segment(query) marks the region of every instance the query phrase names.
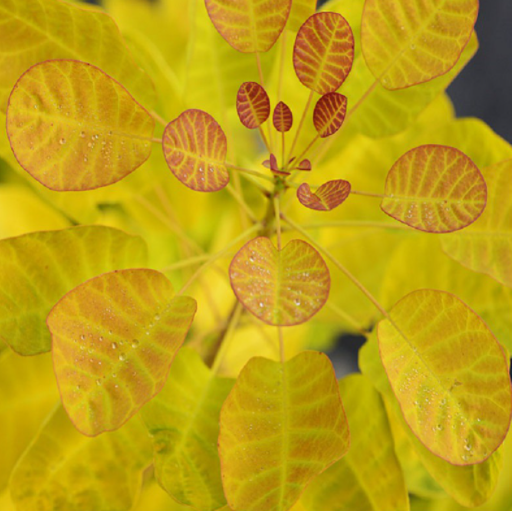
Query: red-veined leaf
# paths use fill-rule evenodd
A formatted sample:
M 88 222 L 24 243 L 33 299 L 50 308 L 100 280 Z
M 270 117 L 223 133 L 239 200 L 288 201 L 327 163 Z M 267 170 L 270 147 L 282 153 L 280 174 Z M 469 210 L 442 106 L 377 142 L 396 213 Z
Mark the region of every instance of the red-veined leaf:
M 303 352 L 284 364 L 259 357 L 251 359 L 241 372 L 221 411 L 219 445 L 225 494 L 231 508 L 235 511 L 287 511 L 293 506 L 306 486 L 312 479 L 345 454 L 349 446 L 349 429 L 332 365 L 326 355 L 318 352 Z
M 297 170 L 306 171 L 311 171 L 312 169 L 312 165 L 310 161 L 311 160 L 305 159 L 300 162 L 300 163 L 296 168 Z
M 410 150 L 395 163 L 388 174 L 385 186 L 385 196 L 381 204 L 382 210 L 390 216 L 418 230 L 439 233 L 456 231 L 469 225 L 479 217 L 485 208 L 487 197 L 487 190 L 484 178 L 472 160 L 460 151 L 452 147 L 435 145 L 425 145 Z
M 378 327 L 380 353 L 389 381 L 400 404 L 404 418 L 418 439 L 434 454 L 455 465 L 466 465 L 484 462 L 501 444 L 509 428 L 512 410 L 512 393 L 507 361 L 503 350 L 481 318 L 454 295 L 440 291 L 425 289 L 409 293 L 390 310 L 390 319 L 381 320 Z
M 246 53 L 266 52 L 273 46 L 286 25 L 290 11 L 292 0 L 205 0 L 207 11 L 215 27 L 222 36 L 232 47 L 241 52 Z
M 293 63 L 299 80 L 308 88 L 323 95 L 337 90 L 345 80 L 351 69 L 354 57 L 354 39 L 352 31 L 348 23 L 340 14 L 329 12 L 321 12 L 313 15 L 305 22 L 298 32 L 293 53 Z
M 269 238 L 259 237 L 250 241 L 240 249 L 232 261 L 229 269 L 231 284 L 237 297 L 249 311 L 267 324 L 287 326 L 299 324 L 308 320 L 322 308 L 328 297 L 330 286 L 330 274 L 326 264 L 318 252 L 307 243 L 301 240 L 292 240 L 280 251 L 276 250 Z
M 196 311 L 196 301 L 189 297 L 175 296 L 170 282 L 159 272 L 147 269 L 134 269 L 107 273 L 94 278 L 70 291 L 57 303 L 48 316 L 47 323 L 52 336 L 52 349 L 55 373 L 64 406 L 73 423 L 84 434 L 90 436 L 117 429 L 136 413 L 142 406 L 160 391 L 165 383 L 172 362 L 184 340 Z
M 229 174 L 226 168 L 225 163 L 227 152 L 227 139 L 221 127 L 209 114 L 200 110 L 191 109 L 182 113 L 179 117 L 168 124 L 164 132 L 162 144 L 165 158 L 169 167 L 178 180 L 191 189 L 204 192 L 214 192 L 223 188 L 229 183 Z
M 86 63 L 72 60 L 54 60 L 36 64 L 22 75 L 11 92 L 7 109 L 7 132 L 14 155 L 22 167 L 44 186 L 57 191 L 74 191 L 94 189 L 112 184 L 124 178 L 145 162 L 151 154 L 151 139 L 154 129 L 154 121 L 148 112 L 115 80 L 96 67 Z
M 246 82 L 241 85 L 237 95 L 237 112 L 243 125 L 249 129 L 253 129 L 257 128 L 267 120 L 270 114 L 271 107 L 269 98 L 264 88 L 256 82 Z
M 268 160 L 269 164 L 269 167 L 275 175 L 283 176 L 287 176 L 290 175 L 290 172 L 280 169 L 279 166 L 276 156 L 273 154 L 270 155 L 270 160 Z
M 350 194 L 351 186 L 349 182 L 344 180 L 333 180 L 322 185 L 317 189 L 315 193 L 312 193 L 310 187 L 307 183 L 303 183 L 297 190 L 297 196 L 299 201 L 305 206 L 311 209 L 322 211 L 329 211 L 335 208 L 344 202 Z
M 457 62 L 471 36 L 478 14 L 479 0 L 435 0 L 428 2 L 412 2 L 408 0 L 366 0 L 363 13 L 361 36 L 363 53 L 368 66 L 376 78 L 388 89 L 395 90 L 426 82 L 449 71 Z
M 292 128 L 293 122 L 293 115 L 290 109 L 287 104 L 281 101 L 276 105 L 273 115 L 273 122 L 275 129 L 279 132 L 288 132 Z
M 347 98 L 343 95 L 333 92 L 325 95 L 320 98 L 315 107 L 313 117 L 314 125 L 320 136 L 320 137 L 325 138 L 330 136 L 337 132 L 341 127 L 344 121 L 347 109 Z

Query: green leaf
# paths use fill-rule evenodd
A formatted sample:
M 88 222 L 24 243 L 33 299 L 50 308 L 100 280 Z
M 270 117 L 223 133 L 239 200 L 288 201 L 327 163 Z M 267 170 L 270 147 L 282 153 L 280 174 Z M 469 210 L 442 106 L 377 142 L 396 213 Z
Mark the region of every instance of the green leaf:
M 132 421 L 117 432 L 104 435 L 100 438 L 90 439 L 80 434 L 71 424 L 62 407 L 58 407 L 50 416 L 34 441 L 19 461 L 11 477 L 10 486 L 12 498 L 18 511 L 64 510 L 69 511 L 101 510 L 124 511 L 130 510 L 138 493 L 142 480 L 142 471 L 150 464 L 151 454 L 151 443 L 140 418 Z
M 154 459 L 156 478 L 164 489 L 175 499 L 181 503 L 202 511 L 213 511 L 226 504 L 222 487 L 220 465 L 217 449 L 217 440 L 219 432 L 219 418 L 221 407 L 234 384 L 234 380 L 215 377 L 204 364 L 198 354 L 192 350 L 183 348 L 177 356 L 171 368 L 168 380 L 160 394 L 143 408 L 142 415 L 147 427 L 153 438 L 154 446 Z
M 32 233 L 0 241 L 0 258 L 2 271 L 0 273 L 0 323 L 2 327 L 0 336 L 13 350 L 22 355 L 33 355 L 51 350 L 50 336 L 45 323 L 46 317 L 53 306 L 64 294 L 85 280 L 104 272 L 145 264 L 147 257 L 146 245 L 141 238 L 126 234 L 116 229 L 100 226 L 79 226 L 62 230 Z
M 240 374 L 234 387 L 222 408 L 219 445 L 225 494 L 232 511 L 287 511 L 296 502 L 305 486 L 315 477 L 347 452 L 349 444 L 349 431 L 332 365 L 324 354 L 317 352 L 303 352 L 284 364 L 263 358 L 252 358 Z
M 57 303 L 48 316 L 47 323 L 52 336 L 52 350 L 55 373 L 64 406 L 71 420 L 83 434 L 93 436 L 119 428 L 164 387 L 173 359 L 184 341 L 196 311 L 196 301 L 189 297 L 175 296 L 171 283 L 159 272 L 147 269 L 129 269 L 104 274 L 90 280 L 70 291 Z

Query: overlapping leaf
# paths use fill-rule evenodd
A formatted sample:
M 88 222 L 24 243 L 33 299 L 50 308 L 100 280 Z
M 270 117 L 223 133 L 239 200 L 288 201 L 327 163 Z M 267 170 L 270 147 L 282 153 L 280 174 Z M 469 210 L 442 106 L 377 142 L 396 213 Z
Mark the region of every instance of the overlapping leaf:
M 72 425 L 60 405 L 51 415 L 32 444 L 19 461 L 12 475 L 10 483 L 11 495 L 18 511 L 63 510 L 74 510 L 78 511 L 107 509 L 118 511 L 130 511 L 138 494 L 142 479 L 142 472 L 151 462 L 151 442 L 140 419 L 135 419 L 118 431 L 92 439 L 81 435 Z
M 455 233 L 442 237 L 442 248 L 451 257 L 472 270 L 487 274 L 508 287 L 512 287 L 512 159 L 487 168 L 482 171 L 488 188 L 488 204 L 482 216 L 470 227 L 459 233 Z
M 313 15 L 305 22 L 298 32 L 294 47 L 293 60 L 295 70 L 300 81 L 308 88 L 323 95 L 337 90 L 345 80 L 351 69 L 354 57 L 354 40 L 352 31 L 346 20 L 339 13 L 321 12 Z
M 452 147 L 433 145 L 425 145 L 411 150 L 401 157 L 393 166 L 387 176 L 385 187 L 385 196 L 381 204 L 382 210 L 390 216 L 418 230 L 441 233 L 459 230 L 469 225 L 479 217 L 485 208 L 487 197 L 487 188 L 484 178 L 472 160 L 460 151 Z
M 337 132 L 341 127 L 343 123 L 347 109 L 347 98 L 340 94 L 333 92 L 322 96 L 315 106 L 313 117 L 313 123 L 321 138 L 325 138 L 330 136 Z
M 280 132 L 286 132 L 290 130 L 293 124 L 293 115 L 290 109 L 287 104 L 281 101 L 276 106 L 273 115 L 273 124 L 276 130 Z
M 406 421 L 422 443 L 434 454 L 456 465 L 463 465 L 479 463 L 487 459 L 501 444 L 509 428 L 512 410 L 512 394 L 507 362 L 502 349 L 486 325 L 477 315 L 455 296 L 445 292 L 430 290 L 421 290 L 409 294 L 396 304 L 390 312 L 390 319 L 383 320 L 378 327 L 379 346 L 383 364 Z
M 291 10 L 286 28 L 294 32 L 298 31 L 306 19 L 315 13 L 317 6 L 317 0 L 292 0 Z
M 21 166 L 43 185 L 55 191 L 88 190 L 105 186 L 121 180 L 145 162 L 150 155 L 154 121 L 147 111 L 136 102 L 126 89 L 98 68 L 86 63 L 70 60 L 45 61 L 34 66 L 24 73 L 15 85 L 10 97 L 7 112 L 7 132 L 13 152 Z
M 52 350 L 55 372 L 64 407 L 75 426 L 83 433 L 90 436 L 117 429 L 138 411 L 142 406 L 159 392 L 165 384 L 171 363 L 184 340 L 196 311 L 195 299 L 179 296 L 175 297 L 171 283 L 159 272 L 143 269 L 111 272 L 101 275 L 77 287 L 64 296 L 51 311 L 47 321 L 52 337 Z
M 169 167 L 175 176 L 186 186 L 196 191 L 209 192 L 217 191 L 225 187 L 229 181 L 229 174 L 225 165 L 227 150 L 227 139 L 221 127 L 209 114 L 200 110 L 191 110 L 184 111 L 177 119 L 170 122 L 165 129 L 163 139 L 163 149 L 165 158 Z
M 16 352 L 23 355 L 33 355 L 51 350 L 51 340 L 45 322 L 47 314 L 59 299 L 67 292 L 82 282 L 101 273 L 146 264 L 147 249 L 141 238 L 128 235 L 116 229 L 100 226 L 79 226 L 63 230 L 33 233 L 0 241 L 0 319 L 1 327 L 0 336 Z
M 253 129 L 257 128 L 267 120 L 270 114 L 270 101 L 268 95 L 262 86 L 255 82 L 244 82 L 241 86 L 238 92 L 237 99 L 237 110 L 241 123 L 249 129 Z
M 219 430 L 219 415 L 222 406 L 233 385 L 233 380 L 214 376 L 194 351 L 184 348 L 180 352 L 173 363 L 167 383 L 160 394 L 143 408 L 142 412 L 145 423 L 153 437 L 155 453 L 154 461 L 157 480 L 177 501 L 202 511 L 213 511 L 226 503 L 223 492 L 221 479 L 220 464 L 217 452 L 217 441 Z
M 344 180 L 333 180 L 322 185 L 313 193 L 307 183 L 303 183 L 297 190 L 297 196 L 302 205 L 309 208 L 320 211 L 329 211 L 335 208 L 344 202 L 350 194 L 351 186 L 349 182 Z
M 470 38 L 477 18 L 479 4 L 478 0 L 437 0 L 424 4 L 402 0 L 366 0 L 362 23 L 362 48 L 368 66 L 384 87 L 392 90 L 399 89 L 425 82 L 449 71 L 456 63 Z
M 285 27 L 290 13 L 292 0 L 206 0 L 206 6 L 209 15 L 216 28 L 222 36 L 233 48 L 244 53 L 266 52 L 272 47 Z
M 229 269 L 231 284 L 237 297 L 250 312 L 267 324 L 289 326 L 305 322 L 322 308 L 328 297 L 330 286 L 330 273 L 320 254 L 309 244 L 301 240 L 292 240 L 280 251 L 276 250 L 269 238 L 259 237 L 245 244 L 233 259 Z
M 314 480 L 306 490 L 301 500 L 306 511 L 330 510 L 343 511 L 409 511 L 407 491 L 403 474 L 393 448 L 393 440 L 385 408 L 379 395 L 368 380 L 361 375 L 352 375 L 340 381 L 340 391 L 350 427 L 351 435 L 351 445 L 347 455 Z
M 315 477 L 347 452 L 349 444 L 348 426 L 339 395 L 339 391 L 331 363 L 324 354 L 316 352 L 303 352 L 284 364 L 263 358 L 254 358 L 245 366 L 222 409 L 219 442 L 224 490 L 230 507 L 235 511 L 286 511 L 291 508 L 307 484 Z
M 125 45 L 114 21 L 104 13 L 81 6 L 57 0 L 4 0 L 0 5 L 0 16 L 3 21 L 0 33 L 0 65 L 3 71 L 0 80 L 0 111 L 5 112 L 8 96 L 17 79 L 31 66 L 42 61 L 58 58 L 71 58 L 89 62 L 97 66 L 124 85 L 137 100 L 143 102 L 147 108 L 153 105 L 155 93 L 151 80 L 136 64 Z

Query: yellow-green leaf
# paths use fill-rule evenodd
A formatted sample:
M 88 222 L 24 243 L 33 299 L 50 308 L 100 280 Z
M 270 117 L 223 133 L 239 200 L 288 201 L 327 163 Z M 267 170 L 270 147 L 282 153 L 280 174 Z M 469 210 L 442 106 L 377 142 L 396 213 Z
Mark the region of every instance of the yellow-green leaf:
M 391 310 L 390 318 L 380 322 L 378 328 L 379 345 L 383 364 L 406 421 L 419 440 L 434 454 L 456 465 L 464 465 L 480 463 L 488 458 L 502 443 L 509 428 L 512 410 L 512 392 L 506 357 L 502 349 L 484 322 L 468 307 L 455 296 L 445 292 L 425 289 L 411 293 L 398 302 Z
M 292 240 L 280 251 L 276 250 L 269 238 L 257 237 L 243 246 L 233 259 L 229 269 L 231 284 L 236 296 L 251 313 L 266 323 L 274 325 L 290 326 L 305 322 L 323 307 L 329 295 L 330 283 L 330 274 L 327 266 L 319 253 L 309 244 L 301 240 Z
M 151 139 L 154 129 L 154 120 L 142 106 L 138 104 L 123 86 L 95 66 L 82 62 L 70 60 L 54 60 L 37 64 L 24 73 L 17 82 L 10 96 L 7 111 L 7 132 L 14 155 L 22 167 L 47 188 L 58 191 L 72 191 L 89 190 L 113 184 L 127 176 L 147 160 L 151 152 Z
M 73 423 L 84 434 L 92 436 L 119 428 L 164 387 L 172 361 L 183 342 L 196 312 L 196 301 L 189 297 L 175 296 L 171 283 L 159 272 L 147 269 L 133 269 L 107 273 L 90 280 L 70 291 L 57 303 L 48 316 L 47 323 L 52 336 L 52 350 L 55 372 L 64 406 Z
M 380 396 L 366 378 L 361 375 L 352 375 L 340 381 L 340 390 L 351 431 L 351 446 L 348 454 L 314 480 L 304 493 L 301 502 L 307 511 L 409 511 L 409 502 L 403 473 L 394 451 L 393 440 L 385 408 Z
M 45 323 L 46 317 L 51 309 L 62 296 L 77 285 L 94 276 L 108 271 L 146 264 L 147 254 L 146 246 L 141 238 L 126 234 L 116 229 L 100 226 L 80 226 L 62 230 L 32 233 L 0 241 L 0 259 L 1 263 L 0 280 L 0 336 L 16 352 L 23 355 L 33 355 L 51 350 L 50 336 Z
M 399 221 L 419 230 L 439 233 L 456 231 L 469 225 L 481 215 L 485 207 L 487 198 L 487 188 L 484 178 L 472 160 L 459 150 L 451 147 L 435 145 L 425 145 L 410 150 L 395 163 L 387 175 L 385 186 L 385 196 L 382 201 L 381 208 L 385 213 Z
M 237 50 L 244 53 L 267 52 L 274 44 L 286 25 L 293 0 L 205 0 L 206 6 L 209 15 L 217 30 L 230 45 Z
M 482 215 L 473 225 L 461 232 L 441 237 L 443 250 L 451 257 L 472 270 L 487 274 L 508 287 L 512 287 L 512 159 L 487 168 L 482 171 L 488 188 L 488 203 L 486 209 Z
M 384 87 L 393 90 L 404 88 L 428 81 L 449 71 L 456 63 L 470 38 L 477 18 L 479 6 L 478 0 L 435 0 L 426 4 L 408 0 L 366 0 L 362 22 L 362 48 L 368 66 Z
M 35 357 L 22 357 L 8 350 L 0 355 L 0 453 L 0 490 L 7 483 L 12 469 L 17 460 L 36 434 L 43 420 L 59 401 L 59 397 L 52 368 L 50 355 Z
M 50 59 L 69 58 L 85 61 L 98 66 L 125 86 L 132 95 L 148 107 L 153 105 L 155 93 L 151 80 L 136 64 L 124 43 L 115 22 L 105 13 L 84 6 L 74 5 L 58 0 L 3 0 L 0 5 L 0 16 L 3 21 L 0 33 L 0 65 L 3 71 L 0 80 L 0 111 L 5 112 L 8 96 L 16 81 L 23 72 L 36 63 Z
M 222 408 L 219 442 L 223 482 L 226 498 L 233 511 L 287 511 L 298 499 L 305 486 L 316 476 L 345 454 L 349 445 L 349 431 L 332 365 L 324 354 L 317 352 L 303 352 L 284 364 L 259 357 L 251 359 L 239 375 L 237 382 Z
M 94 439 L 81 435 L 72 425 L 60 405 L 51 415 L 32 444 L 19 461 L 12 475 L 10 483 L 11 495 L 18 511 L 39 511 L 46 510 L 87 511 L 98 510 L 129 511 L 139 491 L 142 480 L 142 472 L 151 462 L 151 443 L 141 419 L 134 420 L 115 433 L 110 433 Z
M 221 407 L 233 386 L 234 380 L 214 376 L 202 361 L 198 354 L 192 350 L 184 348 L 179 353 L 171 368 L 168 380 L 160 394 L 143 408 L 142 415 L 154 442 L 154 461 L 156 477 L 163 488 L 177 501 L 201 511 L 213 511 L 226 504 L 221 481 L 220 463 L 217 451 L 217 441 L 219 430 L 219 418 Z
M 317 0 L 292 0 L 291 10 L 286 28 L 294 32 L 298 31 L 300 27 L 306 20 L 308 18 L 315 13 L 317 6 Z

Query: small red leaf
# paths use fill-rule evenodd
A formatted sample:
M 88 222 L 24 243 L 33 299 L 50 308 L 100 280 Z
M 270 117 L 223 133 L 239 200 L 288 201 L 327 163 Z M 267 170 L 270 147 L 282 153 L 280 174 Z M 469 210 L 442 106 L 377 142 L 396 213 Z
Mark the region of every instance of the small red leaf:
M 336 91 L 345 80 L 351 70 L 354 57 L 354 39 L 352 31 L 347 21 L 340 14 L 329 12 L 321 12 L 313 15 L 303 24 L 297 35 L 293 53 L 293 63 L 299 80 L 308 88 L 322 94 Z
M 280 132 L 288 132 L 292 128 L 293 122 L 293 115 L 289 107 L 283 101 L 279 102 L 275 108 L 273 116 L 273 123 L 276 130 Z
M 312 165 L 310 161 L 311 160 L 306 159 L 302 161 L 301 161 L 298 167 L 297 166 L 297 170 L 306 171 L 311 171 L 312 169 Z
M 270 169 L 274 172 L 279 172 L 279 168 L 276 156 L 273 154 L 271 154 L 270 157 Z
M 266 168 L 269 169 L 271 168 L 271 164 L 269 159 L 262 161 L 262 165 Z
M 343 95 L 333 92 L 325 95 L 320 98 L 315 107 L 313 117 L 314 126 L 322 139 L 330 136 L 337 132 L 341 127 L 345 118 L 347 107 L 347 98 Z
M 270 100 L 264 88 L 256 82 L 246 82 L 241 85 L 237 95 L 237 110 L 241 123 L 249 129 L 253 129 L 257 128 L 267 120 L 270 114 Z
M 164 132 L 162 145 L 167 164 L 175 176 L 186 186 L 196 191 L 211 192 L 217 191 L 225 187 L 229 181 L 229 174 L 226 168 L 225 163 L 227 152 L 227 139 L 221 127 L 210 115 L 203 111 L 194 109 L 183 112 L 179 117 L 168 124 Z
M 307 183 L 303 183 L 297 190 L 297 196 L 302 205 L 311 209 L 322 211 L 329 211 L 335 208 L 344 202 L 350 194 L 351 186 L 349 182 L 344 180 L 332 180 L 320 186 L 315 193 L 312 193 L 310 187 Z

